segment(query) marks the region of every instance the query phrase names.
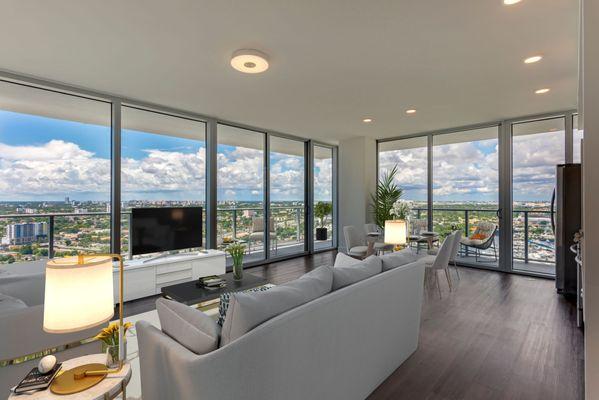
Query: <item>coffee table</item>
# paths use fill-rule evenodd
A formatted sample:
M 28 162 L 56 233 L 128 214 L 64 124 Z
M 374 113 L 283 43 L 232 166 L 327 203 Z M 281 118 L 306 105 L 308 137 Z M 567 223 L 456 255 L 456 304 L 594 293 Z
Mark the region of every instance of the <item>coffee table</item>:
M 163 297 L 168 298 L 187 305 L 194 305 L 207 302 L 218 299 L 222 293 L 237 291 L 242 291 L 265 285 L 269 282 L 261 277 L 247 273 L 243 273 L 243 279 L 238 281 L 234 280 L 232 272 L 219 276 L 226 281 L 226 286 L 221 288 L 211 289 L 207 289 L 196 285 L 197 280 L 182 283 L 164 287 L 161 290 Z

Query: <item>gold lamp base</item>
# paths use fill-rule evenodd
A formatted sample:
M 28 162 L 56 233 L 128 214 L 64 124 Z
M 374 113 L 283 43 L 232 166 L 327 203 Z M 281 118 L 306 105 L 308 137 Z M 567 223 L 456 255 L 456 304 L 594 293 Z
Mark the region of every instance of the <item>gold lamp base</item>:
M 67 370 L 57 376 L 52 383 L 50 387 L 51 392 L 55 394 L 62 395 L 77 393 L 87 389 L 97 384 L 103 380 L 109 372 L 105 365 L 100 363 L 90 363 Z M 91 376 L 85 373 L 89 371 L 95 371 Z

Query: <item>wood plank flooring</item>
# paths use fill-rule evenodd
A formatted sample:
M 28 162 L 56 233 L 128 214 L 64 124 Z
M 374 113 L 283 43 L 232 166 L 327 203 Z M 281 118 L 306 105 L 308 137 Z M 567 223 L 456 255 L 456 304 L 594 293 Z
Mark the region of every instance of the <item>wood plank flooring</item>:
M 465 268 L 460 268 L 461 281 L 456 281 L 455 292 L 449 293 L 444 276 L 439 274 L 442 291 L 441 300 L 434 285 L 428 284 L 425 292 L 419 349 L 371 394 L 369 400 L 389 399 L 432 400 L 476 399 L 493 400 L 574 400 L 583 399 L 583 335 L 576 327 L 575 307 L 555 293 L 554 281 Z M 318 266 L 333 263 L 336 252 L 332 251 L 249 269 L 250 273 L 266 277 L 271 283 L 280 284 L 296 278 Z M 125 315 L 152 310 L 155 299 L 143 299 L 125 304 Z

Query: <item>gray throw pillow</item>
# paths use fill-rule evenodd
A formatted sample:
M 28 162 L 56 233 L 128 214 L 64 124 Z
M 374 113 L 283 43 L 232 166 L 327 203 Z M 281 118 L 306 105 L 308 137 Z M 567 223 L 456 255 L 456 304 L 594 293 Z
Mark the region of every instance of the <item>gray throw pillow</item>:
M 215 321 L 210 317 L 202 312 L 189 306 L 170 300 L 161 298 L 156 301 L 156 306 L 162 329 L 163 332 L 191 351 L 197 354 L 205 354 L 218 348 L 219 334 L 219 328 Z
M 326 294 L 331 291 L 333 279 L 332 267 L 322 266 L 310 272 L 295 280 L 272 288 L 267 291 L 257 292 L 240 292 L 231 294 L 229 306 L 222 329 L 220 345 L 223 346 L 235 340 L 264 322 L 285 312 Z
M 387 271 L 398 267 L 404 265 L 417 261 L 419 258 L 410 251 L 406 251 L 402 250 L 402 251 L 385 254 L 380 257 L 382 261 L 382 265 L 383 271 Z
M 341 252 L 339 252 L 336 257 L 334 264 L 334 267 L 341 267 L 352 266 L 357 264 L 361 264 L 362 260 L 354 258 L 348 255 Z
M 226 292 L 220 295 L 219 306 L 219 317 L 217 323 L 222 328 L 229 307 L 231 295 L 237 292 Z M 242 291 L 243 292 L 250 292 L 265 291 L 275 286 L 271 285 L 266 286 L 262 286 Z
M 368 278 L 382 272 L 382 262 L 379 257 L 372 255 L 361 261 L 356 260 L 356 264 L 345 266 L 335 266 L 333 270 L 334 274 L 333 279 L 333 291 Z

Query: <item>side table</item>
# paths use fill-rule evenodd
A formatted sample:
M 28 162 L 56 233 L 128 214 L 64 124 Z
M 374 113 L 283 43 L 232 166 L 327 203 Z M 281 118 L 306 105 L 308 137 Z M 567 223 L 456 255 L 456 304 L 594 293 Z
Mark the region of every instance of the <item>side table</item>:
M 132 374 L 130 362 L 125 361 L 121 370 L 117 373 L 108 374 L 102 381 L 88 389 L 80 392 L 68 395 L 57 395 L 51 392 L 49 388 L 42 391 L 37 391 L 21 394 L 11 394 L 8 399 L 13 400 L 59 400 L 110 400 L 115 398 L 122 393 L 123 400 L 126 399 L 126 387 L 130 380 Z M 106 359 L 106 354 L 92 354 L 64 361 L 62 367 L 63 371 L 82 365 L 92 363 L 105 363 Z

